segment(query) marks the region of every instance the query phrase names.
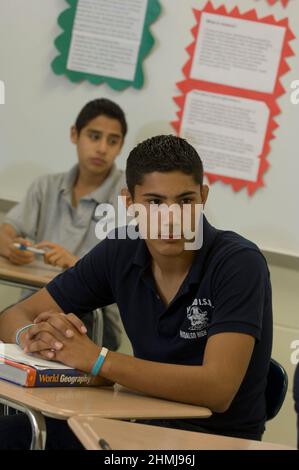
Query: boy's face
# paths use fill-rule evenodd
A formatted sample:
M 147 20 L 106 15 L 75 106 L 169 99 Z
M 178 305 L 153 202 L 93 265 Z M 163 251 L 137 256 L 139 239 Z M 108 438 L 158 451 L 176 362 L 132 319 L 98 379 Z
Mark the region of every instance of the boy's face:
M 186 244 L 191 242 L 190 236 L 185 237 L 187 229 L 195 233 L 197 229 L 199 220 L 197 210 L 201 209 L 207 200 L 208 192 L 208 187 L 195 182 L 193 176 L 185 174 L 179 171 L 174 171 L 170 172 L 155 172 L 144 175 L 143 184 L 135 186 L 134 201 L 128 196 L 127 204 L 133 203 L 134 205 L 139 204 L 143 205 L 145 209 L 142 216 L 138 217 L 139 229 L 142 234 L 146 234 L 146 242 L 151 252 L 167 256 L 180 256 L 185 250 Z M 165 207 L 176 204 L 178 212 L 170 212 L 164 216 L 163 212 L 155 218 L 152 214 L 158 211 L 161 204 L 165 204 Z M 151 235 L 150 230 L 155 230 L 158 236 L 155 240 Z
M 79 135 L 75 127 L 71 127 L 71 141 L 77 146 L 77 150 L 80 169 L 93 175 L 97 175 L 108 174 L 116 158 L 120 152 L 123 144 L 123 136 L 120 122 L 116 119 L 111 118 L 104 115 L 100 115 L 89 122 L 81 131 Z

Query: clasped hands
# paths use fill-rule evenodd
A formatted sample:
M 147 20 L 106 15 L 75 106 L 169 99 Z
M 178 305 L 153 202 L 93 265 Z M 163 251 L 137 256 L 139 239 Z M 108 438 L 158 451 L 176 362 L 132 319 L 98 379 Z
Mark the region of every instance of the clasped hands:
M 72 313 L 67 314 L 54 312 L 53 311 L 40 313 L 34 320 L 34 325 L 20 335 L 20 344 L 25 353 L 31 353 L 44 359 L 58 361 L 70 366 L 88 373 L 90 372 L 99 354 L 101 348 L 91 341 L 87 334 L 87 330 L 83 323 L 77 316 Z

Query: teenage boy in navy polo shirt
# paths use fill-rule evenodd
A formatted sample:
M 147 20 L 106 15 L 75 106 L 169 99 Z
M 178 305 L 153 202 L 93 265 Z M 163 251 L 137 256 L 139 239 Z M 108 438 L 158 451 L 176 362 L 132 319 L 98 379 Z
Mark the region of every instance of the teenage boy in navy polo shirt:
M 162 237 L 163 226 L 158 223 L 158 239 L 133 237 L 129 229 L 126 238 L 123 231 L 118 231 L 100 243 L 73 267 L 58 276 L 46 287 L 28 299 L 6 311 L 0 318 L 1 339 L 7 342 L 14 342 L 18 330 L 20 343 L 25 351 L 34 352 L 88 372 L 98 373 L 103 379 L 103 383 L 114 382 L 153 396 L 208 407 L 214 412 L 210 419 L 159 421 L 155 424 L 261 440 L 265 421 L 265 389 L 272 344 L 272 322 L 271 289 L 266 261 L 256 245 L 233 232 L 216 230 L 203 218 L 203 246 L 198 249 L 188 249 L 184 231 L 176 238 L 174 217 L 169 219 L 169 233 L 166 239 Z M 208 188 L 203 183 L 203 170 L 201 161 L 195 149 L 184 140 L 174 136 L 158 136 L 142 142 L 129 155 L 126 172 L 128 190 L 127 204 L 138 203 L 144 207 L 146 220 L 153 206 L 177 204 L 191 208 L 192 228 L 197 224 L 196 207 L 207 202 Z M 82 323 L 78 318 L 83 312 L 117 302 L 135 357 L 109 351 L 100 367 L 104 352 L 81 331 Z M 2 447 L 21 448 L 25 441 L 17 442 L 15 427 L 17 423 L 23 428 L 22 434 L 28 436 L 27 419 L 18 415 L 6 418 L 5 432 L 0 419 L 0 440 Z M 48 420 L 48 448 L 57 448 L 57 435 L 62 447 L 80 447 L 65 425 L 54 420 Z M 19 330 L 33 322 L 27 329 Z

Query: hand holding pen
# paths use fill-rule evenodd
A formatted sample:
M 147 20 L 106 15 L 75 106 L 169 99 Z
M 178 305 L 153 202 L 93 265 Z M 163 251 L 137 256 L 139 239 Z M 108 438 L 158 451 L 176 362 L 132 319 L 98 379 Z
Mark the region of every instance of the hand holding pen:
M 47 252 L 44 249 L 36 248 L 34 246 L 22 244 L 23 243 L 13 243 L 14 246 L 18 249 L 23 251 L 27 251 L 31 252 L 35 254 L 43 255 Z
M 12 243 L 9 246 L 8 258 L 13 264 L 20 265 L 24 265 L 32 263 L 35 259 L 37 253 L 33 252 L 33 244 L 28 240 L 19 237 L 14 239 Z

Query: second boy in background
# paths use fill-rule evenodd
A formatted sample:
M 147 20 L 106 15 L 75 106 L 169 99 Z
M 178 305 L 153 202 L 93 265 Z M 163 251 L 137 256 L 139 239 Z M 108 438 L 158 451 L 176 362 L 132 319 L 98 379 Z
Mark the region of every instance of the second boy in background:
M 70 267 L 99 242 L 95 234 L 95 210 L 98 204 L 103 203 L 117 204 L 117 197 L 125 184 L 124 173 L 115 166 L 115 161 L 122 148 L 127 131 L 127 125 L 124 112 L 117 104 L 107 99 L 96 99 L 89 102 L 83 107 L 71 129 L 71 141 L 77 147 L 78 163 L 67 173 L 50 174 L 40 177 L 33 182 L 23 200 L 7 214 L 0 229 L 0 254 L 15 264 L 20 265 L 31 263 L 35 258 L 36 254 L 14 247 L 15 242 L 27 245 L 37 244 L 36 247 L 47 249 L 44 259 L 46 263 L 63 268 Z M 120 341 L 120 330 L 117 308 L 108 306 L 104 310 L 104 344 L 113 349 L 118 348 Z

